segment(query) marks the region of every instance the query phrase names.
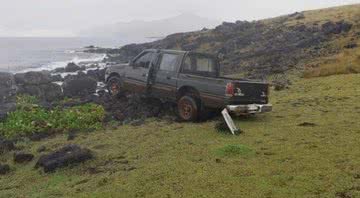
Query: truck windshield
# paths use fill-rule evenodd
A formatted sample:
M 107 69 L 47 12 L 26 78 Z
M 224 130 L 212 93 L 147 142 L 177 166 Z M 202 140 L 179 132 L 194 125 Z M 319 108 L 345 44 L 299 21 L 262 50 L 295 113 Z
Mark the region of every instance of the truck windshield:
M 184 62 L 182 69 L 182 73 L 186 73 L 199 75 L 204 76 L 215 77 L 217 76 L 217 72 L 216 68 L 217 64 L 215 60 L 214 59 L 203 56 L 202 56 L 191 55 L 187 56 Z

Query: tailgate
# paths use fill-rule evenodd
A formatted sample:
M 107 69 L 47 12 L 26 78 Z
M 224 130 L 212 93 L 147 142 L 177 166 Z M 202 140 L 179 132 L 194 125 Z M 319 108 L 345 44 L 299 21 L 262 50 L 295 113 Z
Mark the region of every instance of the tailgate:
M 269 84 L 267 83 L 255 82 L 237 81 L 233 81 L 234 91 L 234 96 L 230 97 L 229 100 L 229 104 L 267 104 L 268 102 L 269 88 Z

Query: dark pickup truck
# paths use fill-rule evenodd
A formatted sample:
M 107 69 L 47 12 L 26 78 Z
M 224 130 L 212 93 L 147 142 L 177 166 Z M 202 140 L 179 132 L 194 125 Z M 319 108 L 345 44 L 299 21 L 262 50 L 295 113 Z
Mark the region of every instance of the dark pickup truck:
M 183 121 L 196 121 L 201 115 L 203 110 L 208 109 L 219 110 L 225 108 L 231 113 L 238 115 L 245 114 L 251 114 L 268 112 L 272 110 L 272 106 L 269 102 L 269 84 L 262 82 L 228 78 L 220 76 L 220 66 L 217 57 L 207 54 L 191 52 L 170 50 L 160 50 L 152 49 L 143 51 L 128 64 L 115 65 L 110 67 L 106 70 L 106 80 L 108 89 L 111 95 L 117 95 L 124 91 L 136 92 L 151 97 L 159 98 L 163 101 L 167 101 L 176 102 L 178 106 L 179 116 Z

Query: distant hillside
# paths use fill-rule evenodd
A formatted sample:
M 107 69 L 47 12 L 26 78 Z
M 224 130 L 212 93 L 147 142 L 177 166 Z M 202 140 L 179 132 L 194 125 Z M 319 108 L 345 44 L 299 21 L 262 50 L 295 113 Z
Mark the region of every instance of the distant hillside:
M 139 20 L 128 22 L 123 22 L 96 27 L 86 30 L 81 31 L 80 35 L 84 36 L 93 37 L 100 37 L 113 38 L 129 42 L 140 42 L 149 41 L 149 39 L 163 38 L 167 35 L 179 32 L 184 32 L 195 31 L 200 30 L 204 28 L 212 28 L 220 24 L 220 21 L 205 18 L 189 13 L 185 13 L 178 16 L 160 20 L 148 21 L 139 21 Z
M 280 74 L 288 72 L 294 69 L 302 71 L 305 76 L 324 76 L 341 73 L 355 73 L 360 72 L 360 4 L 319 10 L 301 12 L 275 18 L 251 22 L 243 21 L 238 21 L 234 23 L 224 23 L 214 29 L 187 33 L 179 33 L 168 36 L 165 39 L 149 43 L 128 45 L 116 50 L 111 51 L 117 54 L 118 59 L 124 60 L 131 58 L 144 49 L 151 48 L 161 48 L 190 50 L 213 53 L 219 53 L 224 56 L 223 65 L 223 69 L 226 74 L 240 73 L 243 76 L 253 78 L 265 78 L 274 74 Z

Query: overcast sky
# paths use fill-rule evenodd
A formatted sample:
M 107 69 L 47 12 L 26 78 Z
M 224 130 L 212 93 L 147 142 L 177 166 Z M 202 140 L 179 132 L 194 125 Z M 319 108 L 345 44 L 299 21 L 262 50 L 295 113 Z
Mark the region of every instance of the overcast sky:
M 252 20 L 266 18 L 306 10 L 356 3 L 360 3 L 360 0 L 0 0 L 0 36 L 74 36 L 79 30 L 102 24 L 110 24 L 123 21 L 140 20 L 151 20 L 165 18 L 177 15 L 186 12 L 190 12 L 203 17 L 218 19 L 223 21 Z

